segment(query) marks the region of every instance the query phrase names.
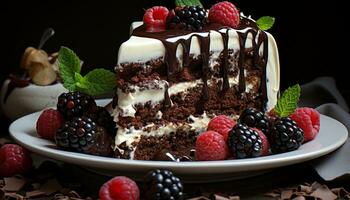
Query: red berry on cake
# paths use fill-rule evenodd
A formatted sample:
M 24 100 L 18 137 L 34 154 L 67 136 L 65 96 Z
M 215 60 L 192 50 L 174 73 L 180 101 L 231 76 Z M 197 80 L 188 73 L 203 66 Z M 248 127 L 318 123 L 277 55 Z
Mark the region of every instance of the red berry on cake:
M 262 142 L 262 149 L 261 156 L 265 156 L 269 155 L 270 144 L 269 143 L 268 139 L 265 134 L 264 134 L 262 130 L 255 128 L 251 128 L 257 132 Z
M 31 169 L 32 165 L 32 160 L 29 151 L 28 151 L 22 147 L 16 144 L 4 144 L 0 149 L 0 177 L 7 177 L 28 172 Z
M 320 127 L 320 115 L 318 111 L 312 108 L 302 107 L 304 108 L 297 108 L 290 116 L 290 118 L 294 120 L 297 124 L 304 132 L 304 143 L 313 139 L 316 137 L 319 131 Z
M 143 21 L 146 25 L 147 31 L 151 32 L 155 32 L 164 31 L 166 27 L 166 20 L 169 13 L 169 11 L 166 7 L 160 6 L 154 6 L 154 7 L 147 9 L 144 15 L 143 20 Z
M 41 137 L 45 139 L 53 140 L 55 135 L 57 131 L 62 125 L 64 121 L 63 117 L 60 112 L 54 109 L 47 109 L 42 112 L 37 121 L 36 126 L 37 134 Z
M 236 122 L 227 116 L 225 115 L 219 115 L 210 120 L 209 124 L 208 122 L 208 126 L 207 130 L 210 130 L 215 131 L 223 136 L 226 142 L 228 136 L 228 132 L 235 126 Z
M 218 133 L 214 131 L 207 131 L 202 133 L 197 137 L 196 144 L 196 155 L 195 153 L 196 160 L 202 161 L 221 160 L 225 160 L 228 156 L 228 148 L 225 140 L 223 136 Z
M 136 183 L 132 180 L 124 176 L 118 176 L 116 177 L 115 177 L 103 184 L 99 191 L 99 199 L 102 200 L 139 200 L 140 198 L 140 192 L 138 187 Z
M 223 1 L 216 4 L 211 7 L 209 11 L 209 15 L 208 18 L 210 23 L 216 23 L 220 24 L 234 28 L 237 28 L 239 24 L 240 20 L 240 14 L 237 8 L 232 3 L 227 1 Z

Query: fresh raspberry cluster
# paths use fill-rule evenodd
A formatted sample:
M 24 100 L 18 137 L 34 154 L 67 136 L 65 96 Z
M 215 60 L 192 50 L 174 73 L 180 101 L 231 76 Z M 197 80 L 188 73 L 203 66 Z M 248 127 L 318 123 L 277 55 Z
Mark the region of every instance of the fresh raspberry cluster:
M 254 157 L 261 156 L 266 156 L 272 153 L 280 153 L 294 150 L 300 147 L 300 145 L 315 138 L 320 128 L 320 115 L 317 110 L 310 108 L 298 108 L 288 117 L 280 117 L 267 115 L 253 108 L 247 108 L 242 113 L 237 122 L 225 115 L 220 115 L 212 119 L 208 125 L 207 131 L 202 133 L 197 137 L 196 146 L 196 160 L 200 161 L 219 160 Z
M 143 21 L 145 25 L 148 32 L 161 32 L 167 29 L 180 29 L 192 31 L 198 31 L 202 30 L 205 25 L 210 23 L 219 24 L 229 27 L 233 28 L 237 28 L 239 26 L 240 18 L 240 13 L 233 3 L 227 1 L 223 1 L 216 4 L 211 7 L 208 15 L 206 10 L 200 6 L 191 6 L 177 7 L 169 11 L 166 7 L 160 6 L 155 6 L 146 10 L 143 17 Z

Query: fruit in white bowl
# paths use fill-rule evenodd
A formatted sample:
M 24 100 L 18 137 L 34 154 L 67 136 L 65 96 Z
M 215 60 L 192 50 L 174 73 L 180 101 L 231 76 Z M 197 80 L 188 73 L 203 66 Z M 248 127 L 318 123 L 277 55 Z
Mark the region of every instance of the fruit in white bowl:
M 11 120 L 14 120 L 18 118 L 27 114 L 42 110 L 48 107 L 52 107 L 56 106 L 58 97 L 62 92 L 67 92 L 67 89 L 64 88 L 62 83 L 55 83 L 50 85 L 42 86 L 36 85 L 25 80 L 18 81 L 14 81 L 10 79 L 4 81 L 1 89 L 0 100 L 1 110 L 4 114 L 7 117 Z

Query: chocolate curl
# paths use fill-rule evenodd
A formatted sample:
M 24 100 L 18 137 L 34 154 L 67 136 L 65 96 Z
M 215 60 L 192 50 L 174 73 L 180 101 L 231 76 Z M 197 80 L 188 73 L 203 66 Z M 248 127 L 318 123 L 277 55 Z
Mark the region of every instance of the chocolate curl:
M 298 192 L 311 193 L 312 191 L 312 187 L 305 185 L 299 185 L 297 189 Z
M 337 199 L 337 197 L 326 185 L 322 185 L 315 190 L 315 191 L 310 194 L 310 196 L 316 197 L 322 199 L 333 200 Z

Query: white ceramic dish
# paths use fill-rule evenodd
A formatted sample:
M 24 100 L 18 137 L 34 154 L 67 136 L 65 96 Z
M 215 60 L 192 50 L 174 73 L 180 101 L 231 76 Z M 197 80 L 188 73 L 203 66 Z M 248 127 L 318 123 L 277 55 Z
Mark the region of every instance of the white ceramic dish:
M 67 92 L 67 88 L 66 90 L 61 83 L 57 83 L 52 85 L 45 86 L 41 86 L 30 83 L 28 86 L 21 88 L 14 88 L 5 101 L 5 97 L 10 81 L 8 78 L 3 84 L 1 89 L 0 96 L 0 105 L 2 112 L 4 112 L 5 116 L 12 120 L 14 120 L 22 116 L 45 109 L 45 108 L 50 107 L 56 106 L 58 97 L 62 92 Z
M 32 151 L 43 156 L 65 162 L 79 165 L 104 174 L 113 175 L 122 174 L 133 177 L 137 179 L 141 177 L 149 170 L 159 168 L 166 168 L 172 170 L 186 181 L 195 182 L 208 182 L 244 178 L 248 176 L 252 176 L 265 171 L 280 167 L 303 162 L 325 155 L 339 148 L 346 140 L 348 136 L 347 130 L 343 124 L 327 116 L 321 115 L 321 128 L 319 134 L 314 140 L 302 145 L 299 149 L 291 152 L 256 158 L 220 161 L 194 162 L 179 162 L 181 163 L 166 161 L 144 161 L 128 160 L 95 156 L 59 150 L 53 142 L 39 138 L 36 133 L 35 126 L 36 121 L 41 112 L 37 112 L 18 119 L 12 123 L 9 129 L 11 136 L 20 144 Z

